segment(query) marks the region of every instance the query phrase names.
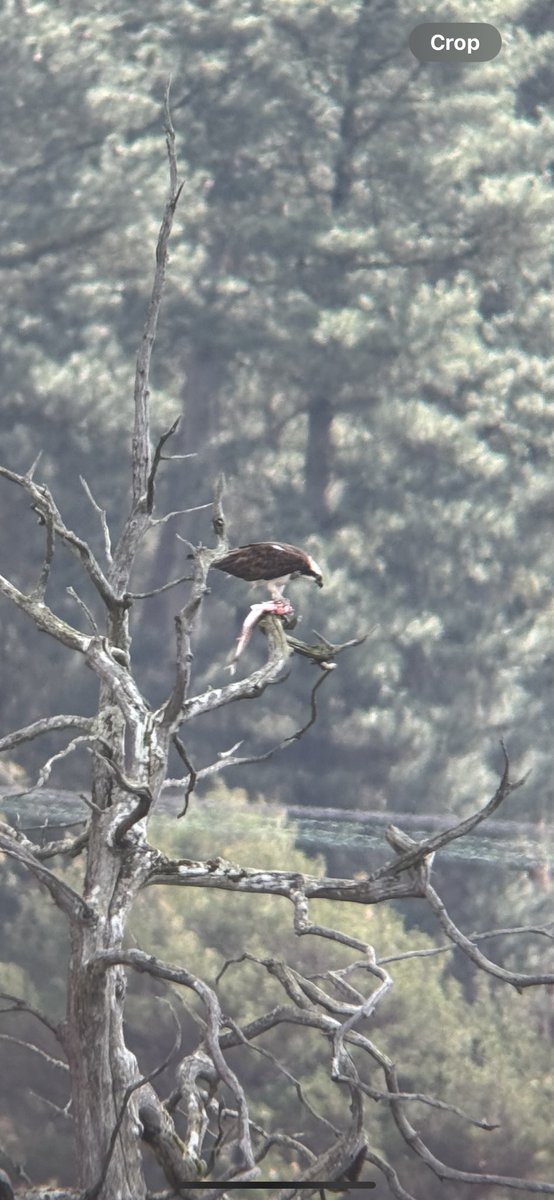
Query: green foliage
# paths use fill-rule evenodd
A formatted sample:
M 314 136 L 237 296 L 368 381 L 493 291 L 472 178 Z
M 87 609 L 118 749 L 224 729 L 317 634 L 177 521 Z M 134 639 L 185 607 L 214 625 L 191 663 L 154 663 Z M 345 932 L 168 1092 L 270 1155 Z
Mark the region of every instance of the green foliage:
M 551 29 L 548 10 L 516 0 L 488 5 L 486 17 L 503 31 L 503 52 L 494 62 L 467 67 L 417 66 L 406 41 L 422 13 L 411 0 L 375 7 L 360 0 L 224 0 L 147 5 L 91 0 L 84 14 L 68 3 L 11 2 L 3 16 L 1 92 L 5 149 L 0 170 L 3 459 L 25 470 L 42 448 L 41 471 L 68 522 L 102 554 L 98 522 L 77 482 L 83 473 L 118 533 L 128 490 L 127 464 L 135 350 L 143 323 L 166 180 L 160 102 L 169 72 L 184 186 L 152 379 L 157 432 L 183 409 L 183 433 L 173 446 L 198 458 L 166 466 L 158 491 L 159 512 L 206 502 L 217 470 L 229 475 L 227 506 L 233 541 L 275 536 L 305 544 L 325 566 L 325 591 L 297 591 L 303 621 L 338 641 L 369 629 L 368 641 L 341 664 L 319 696 L 318 722 L 303 742 L 239 777 L 243 795 L 216 789 L 232 827 L 218 823 L 218 853 L 265 864 L 305 866 L 285 822 L 280 837 L 263 838 L 245 795 L 341 806 L 463 811 L 481 801 L 496 783 L 496 741 L 503 734 L 520 769 L 533 765 L 532 788 L 516 794 L 508 813 L 548 817 L 550 808 L 552 648 L 553 277 Z M 418 1121 L 459 1159 L 544 1176 L 552 1166 L 545 1121 L 553 1080 L 540 1055 L 538 1034 L 552 1036 L 549 998 L 490 989 L 482 982 L 462 990 L 442 958 L 395 966 L 395 987 L 374 1028 L 410 1082 L 503 1123 L 498 1135 L 463 1127 L 451 1116 L 417 1108 Z M 207 891 L 153 889 L 138 903 L 135 933 L 142 945 L 216 974 L 225 960 L 244 951 L 299 956 L 315 972 L 328 962 L 308 939 L 295 943 L 286 902 L 260 900 L 253 927 L 249 900 Z M 47 644 L 6 604 L 3 614 L 2 732 L 54 711 L 95 711 L 95 686 L 79 660 Z M 65 935 L 36 904 L 36 891 L 9 875 L 1 952 L 4 984 L 61 1012 Z M 198 767 L 241 737 L 253 753 L 292 733 L 306 718 L 313 671 L 298 661 L 285 684 L 257 705 L 227 710 L 187 731 L 187 745 Z M 183 591 L 135 606 L 133 661 L 151 703 L 161 701 L 171 686 L 173 619 Z M 194 687 L 218 683 L 248 600 L 242 585 L 215 579 L 196 638 Z M 3 482 L 2 570 L 31 590 L 44 554 L 43 530 Z M 465 875 L 456 900 L 470 924 L 524 922 L 528 899 L 544 921 L 545 900 L 516 881 L 501 900 L 485 886 L 474 895 Z M 183 550 L 170 523 L 150 539 L 136 573 L 137 592 L 183 573 Z M 250 963 L 223 975 L 228 1010 L 243 1019 L 277 993 L 263 970 Z M 380 951 L 430 944 L 391 912 L 348 910 L 348 930 L 371 930 Z M 256 1059 L 239 1055 L 258 1091 L 259 1112 L 293 1122 L 305 1119 Z M 308 1072 L 315 1100 L 333 1114 L 333 1098 L 314 1043 L 287 1028 L 289 1058 Z M 61 616 L 77 619 L 69 585 L 95 609 L 73 558 L 55 560 L 49 597 Z M 504 961 L 542 962 L 542 942 L 496 942 Z M 214 853 L 192 809 L 181 854 Z M 30 772 L 64 742 L 54 735 L 21 758 Z M 394 1146 L 385 1107 L 375 1107 L 375 1143 Z M 178 524 L 185 537 L 209 538 L 203 513 Z M 87 763 L 71 759 L 60 768 L 79 787 L 86 781 Z M 453 18 L 446 0 L 433 8 L 434 20 Z M 470 0 L 464 19 L 483 20 L 482 7 Z M 144 1028 L 137 1019 L 132 1034 L 146 1055 Z M 260 652 L 255 637 L 244 660 L 246 670 Z M 345 920 L 326 905 L 323 920 Z
M 415 1103 L 410 1105 L 409 1116 L 440 1157 L 466 1169 L 547 1177 L 553 1169 L 549 1109 L 554 1090 L 554 1064 L 545 1064 L 543 1030 L 532 994 L 521 996 L 478 975 L 474 979 L 471 1000 L 451 973 L 451 952 L 435 957 L 409 958 L 389 966 L 395 984 L 364 1033 L 397 1064 L 401 1088 L 437 1097 L 478 1119 L 498 1124 L 498 1130 L 484 1133 L 450 1113 Z M 157 896 L 158 888 L 142 894 L 135 909 L 132 929 L 142 949 L 178 963 L 214 982 L 226 963 L 245 955 L 283 959 L 317 981 L 319 973 L 353 960 L 344 948 L 314 937 L 294 938 L 290 905 L 280 898 L 238 896 L 207 889 L 173 889 Z M 280 828 L 263 837 L 263 804 L 249 805 L 243 792 L 218 787 L 213 797 L 218 811 L 216 826 L 204 823 L 198 800 L 181 827 L 164 820 L 156 831 L 156 843 L 173 857 L 202 858 L 209 852 L 244 865 L 319 873 L 321 864 L 304 858 L 294 846 L 294 828 L 283 819 Z M 403 924 L 401 915 L 387 906 L 362 907 L 319 901 L 310 907 L 312 921 L 372 942 L 379 959 L 430 949 L 437 941 Z M 327 1119 L 340 1121 L 340 1099 L 328 1076 L 326 1042 L 304 1028 L 286 1025 L 257 1040 L 303 1082 L 309 1102 Z M 230 1056 L 253 1097 L 258 1120 L 275 1128 L 311 1128 L 316 1145 L 322 1131 L 299 1104 L 293 1087 L 251 1050 L 240 1049 Z M 218 986 L 225 1012 L 242 1024 L 287 999 L 283 991 L 263 969 L 251 962 L 228 966 Z M 417 1164 L 397 1137 L 386 1100 L 368 1108 L 368 1131 L 374 1145 L 421 1187 L 430 1188 L 427 1170 Z M 362 1076 L 377 1090 L 386 1090 L 381 1072 L 359 1052 L 355 1057 Z M 368 979 L 360 970 L 350 981 L 364 989 Z
M 534 814 L 545 811 L 550 740 L 544 700 L 550 686 L 550 551 L 552 247 L 551 108 L 531 103 L 550 58 L 553 35 L 517 1 L 486 13 L 503 30 L 503 52 L 494 62 L 464 67 L 417 67 L 407 49 L 407 35 L 421 13 L 411 2 L 391 4 L 379 17 L 364 3 L 180 4 L 166 0 L 157 13 L 95 1 L 80 15 L 69 4 L 12 6 L 4 21 L 3 111 L 9 115 L 3 173 L 8 199 L 2 214 L 3 328 L 4 453 L 11 465 L 26 468 L 42 446 L 44 473 L 73 524 L 99 548 L 98 526 L 76 479 L 83 472 L 119 529 L 128 482 L 125 463 L 135 350 L 144 316 L 154 244 L 165 187 L 160 102 L 169 71 L 184 187 L 152 380 L 158 429 L 184 407 L 183 450 L 198 454 L 183 467 L 167 466 L 158 495 L 160 510 L 209 500 L 209 480 L 221 466 L 229 476 L 228 508 L 234 540 L 276 535 L 305 543 L 324 563 L 327 588 L 321 596 L 297 591 L 304 620 L 336 638 L 371 629 L 366 646 L 340 664 L 310 740 L 295 757 L 297 787 L 271 763 L 262 769 L 270 791 L 297 802 L 314 789 L 314 763 L 323 765 L 322 802 L 370 805 L 465 808 L 492 786 L 497 735 L 535 763 Z M 21 621 L 7 615 L 8 664 L 22 686 L 3 695 L 4 727 L 58 708 L 95 707 L 91 682 L 41 644 L 42 672 Z M 153 703 L 167 694 L 175 592 L 136 609 L 134 661 Z M 197 686 L 216 678 L 235 635 L 245 591 L 218 580 L 197 638 Z M 25 522 L 23 539 L 0 535 L 3 560 L 32 584 L 43 551 L 39 532 L 8 492 L 8 522 Z M 182 573 L 182 548 L 170 524 L 150 540 L 136 575 L 137 590 Z M 293 726 L 303 721 L 310 676 L 299 668 L 272 703 Z M 76 615 L 64 588 L 81 585 L 77 567 L 63 559 L 50 588 L 62 614 Z M 185 536 L 208 536 L 204 515 L 183 520 Z M 200 759 L 220 730 L 195 732 Z M 239 709 L 227 724 L 231 739 L 245 735 Z M 261 748 L 268 740 L 263 727 L 248 734 Z
M 450 1113 L 412 1102 L 408 1111 L 413 1122 L 441 1158 L 465 1168 L 547 1178 L 553 1167 L 549 1114 L 554 1096 L 554 1069 L 545 1056 L 545 1023 L 548 1018 L 548 997 L 527 992 L 521 996 L 474 973 L 470 991 L 451 976 L 452 953 L 407 959 L 388 965 L 394 985 L 362 1032 L 397 1063 L 401 1088 L 438 1097 L 478 1119 L 500 1123 L 497 1132 L 480 1131 Z M 318 982 L 320 973 L 353 960 L 350 951 L 327 940 L 293 935 L 291 905 L 282 898 L 240 896 L 214 890 L 155 886 L 140 894 L 133 912 L 129 941 L 167 961 L 183 965 L 218 987 L 224 1012 L 241 1024 L 287 1000 L 276 980 L 254 961 L 238 962 L 242 955 L 283 960 Z M 285 1023 L 246 1047 L 227 1054 L 248 1092 L 255 1119 L 270 1129 L 307 1129 L 315 1147 L 325 1135 L 324 1127 L 300 1105 L 293 1082 L 253 1048 L 269 1050 L 303 1085 L 307 1099 L 319 1115 L 341 1124 L 343 1100 L 328 1075 L 328 1045 L 316 1032 Z M 295 846 L 296 829 L 282 813 L 278 824 L 271 810 L 270 837 L 264 831 L 264 802 L 251 805 L 243 791 L 218 785 L 210 795 L 210 822 L 203 820 L 202 800 L 193 796 L 190 813 L 181 823 L 165 816 L 152 823 L 151 841 L 173 857 L 202 858 L 217 855 L 244 865 L 320 874 L 323 862 L 305 857 Z M 56 1019 L 62 1017 L 67 943 L 65 928 L 50 905 L 40 903 L 38 887 L 6 867 L 2 879 L 2 910 L 10 915 L 3 936 L 2 990 L 15 992 Z M 44 1124 L 43 1096 L 63 1106 L 67 1100 L 65 1077 L 21 1048 L 11 1046 L 2 1051 L 5 1068 L 0 1085 L 0 1110 L 14 1116 L 2 1145 L 38 1179 L 47 1171 L 66 1182 L 70 1171 L 69 1130 Z M 185 1052 L 197 1046 L 202 1007 L 193 993 L 131 977 L 126 1017 L 129 1042 L 145 1072 L 158 1064 L 171 1045 L 175 1030 L 164 999 L 170 998 L 183 1023 Z M 388 906 L 365 907 L 319 901 L 311 905 L 311 920 L 371 942 L 379 959 L 433 948 L 437 941 L 403 922 L 401 913 Z M 386 1101 L 368 1102 L 367 1125 L 370 1140 L 422 1194 L 439 1198 L 440 1190 L 397 1137 Z M 56 1047 L 30 1017 L 3 1017 L 2 1031 L 36 1041 L 56 1057 Z M 381 1071 L 357 1050 L 356 1061 L 362 1077 L 379 1091 L 385 1090 Z M 267 1168 L 286 1171 L 291 1161 L 274 1151 Z M 369 977 L 359 969 L 350 982 L 367 989 Z

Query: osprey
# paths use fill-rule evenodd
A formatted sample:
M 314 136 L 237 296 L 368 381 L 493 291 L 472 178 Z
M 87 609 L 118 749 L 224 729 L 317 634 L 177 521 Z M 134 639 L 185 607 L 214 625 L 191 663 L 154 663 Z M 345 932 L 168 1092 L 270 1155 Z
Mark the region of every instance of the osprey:
M 313 558 L 298 547 L 284 543 L 260 542 L 237 547 L 221 558 L 212 563 L 213 567 L 226 573 L 250 582 L 266 582 L 273 599 L 282 599 L 282 586 L 290 580 L 303 576 L 312 577 L 319 588 L 323 586 L 322 573 L 320 568 Z

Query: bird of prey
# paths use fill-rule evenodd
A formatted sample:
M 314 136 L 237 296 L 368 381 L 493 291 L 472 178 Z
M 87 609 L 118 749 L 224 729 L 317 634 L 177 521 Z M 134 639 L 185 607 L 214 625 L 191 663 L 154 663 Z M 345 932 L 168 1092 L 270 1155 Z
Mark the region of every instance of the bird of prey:
M 319 588 L 323 587 L 322 570 L 311 556 L 298 547 L 286 543 L 270 542 L 260 542 L 237 547 L 212 563 L 213 567 L 226 573 L 250 582 L 267 584 L 273 600 L 283 600 L 282 588 L 289 580 L 304 576 L 313 578 Z

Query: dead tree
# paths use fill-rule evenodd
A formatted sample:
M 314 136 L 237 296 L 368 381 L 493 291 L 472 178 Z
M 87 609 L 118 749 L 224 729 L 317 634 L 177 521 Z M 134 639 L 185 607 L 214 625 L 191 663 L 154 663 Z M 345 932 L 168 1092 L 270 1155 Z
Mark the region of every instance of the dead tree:
M 180 192 L 169 104 L 166 100 L 166 131 L 170 183 L 157 246 L 152 294 L 136 365 L 132 451 L 132 501 L 117 544 L 113 548 L 105 515 L 86 488 L 104 532 L 104 562 L 66 523 L 48 487 L 36 481 L 37 463 L 23 476 L 3 466 L 0 477 L 23 489 L 43 525 L 46 549 L 36 586 L 27 593 L 0 576 L 0 591 L 45 633 L 80 656 L 99 681 L 98 712 L 94 718 L 66 715 L 39 720 L 0 739 L 0 750 L 8 750 L 54 730 L 68 733 L 64 756 L 83 745 L 91 751 L 92 775 L 87 830 L 78 836 L 38 846 L 5 822 L 0 825 L 0 849 L 33 875 L 68 921 L 71 948 L 65 1019 L 59 1026 L 15 996 L 2 996 L 4 1010 L 26 1009 L 51 1030 L 69 1067 L 79 1189 L 63 1194 L 81 1200 L 145 1200 L 144 1149 L 154 1153 L 167 1181 L 165 1196 L 201 1196 L 194 1183 L 213 1178 L 210 1198 L 224 1194 L 217 1154 L 207 1163 L 206 1132 L 216 1122 L 227 1122 L 226 1146 L 233 1145 L 235 1181 L 261 1178 L 265 1156 L 278 1137 L 253 1121 L 245 1088 L 225 1056 L 231 1047 L 252 1045 L 265 1031 L 292 1023 L 316 1031 L 327 1049 L 330 1085 L 344 1098 L 344 1121 L 318 1156 L 302 1138 L 280 1137 L 303 1165 L 304 1195 L 320 1192 L 324 1185 L 346 1188 L 366 1162 L 396 1197 L 410 1197 L 393 1166 L 373 1150 L 363 1121 L 366 1098 L 385 1102 L 406 1145 L 441 1179 L 554 1194 L 554 1185 L 454 1169 L 436 1158 L 415 1130 L 408 1114 L 412 1100 L 449 1108 L 432 1097 L 402 1093 L 394 1065 L 370 1038 L 367 1023 L 388 994 L 394 980 L 370 944 L 310 921 L 310 902 L 314 897 L 366 905 L 404 897 L 419 897 L 431 907 L 450 944 L 458 946 L 478 967 L 517 989 L 554 983 L 553 974 L 531 976 L 502 969 L 455 926 L 430 881 L 431 856 L 455 838 L 465 835 L 494 812 L 512 790 L 507 757 L 496 795 L 470 819 L 419 844 L 392 827 L 387 833 L 393 857 L 371 876 L 362 880 L 319 878 L 284 871 L 256 869 L 216 857 L 208 861 L 170 860 L 148 842 L 149 815 L 167 780 L 168 753 L 174 744 L 182 757 L 185 801 L 197 781 L 178 732 L 198 716 L 240 699 L 257 697 L 283 676 L 290 653 L 309 655 L 322 671 L 312 694 L 312 714 L 301 735 L 315 719 L 316 688 L 329 673 L 339 649 L 325 640 L 311 647 L 288 636 L 278 616 L 263 616 L 267 653 L 265 664 L 245 677 L 196 695 L 191 693 L 191 647 L 195 620 L 207 591 L 207 574 L 214 557 L 226 549 L 221 480 L 216 487 L 212 513 L 214 546 L 192 548 L 192 573 L 187 601 L 176 617 L 175 673 L 165 701 L 152 712 L 132 675 L 130 620 L 135 599 L 130 590 L 130 574 L 146 533 L 153 526 L 156 477 L 172 427 L 151 452 L 149 370 L 160 308 L 172 222 Z M 330 972 L 317 983 L 269 955 L 257 965 L 279 982 L 283 1004 L 240 1026 L 223 1017 L 216 983 L 123 944 L 127 920 L 138 892 L 150 886 L 208 888 L 251 894 L 253 906 L 261 893 L 289 898 L 296 935 L 328 940 L 350 949 L 363 985 L 349 983 L 352 968 Z M 194 1053 L 177 1055 L 174 1091 L 163 1101 L 156 1088 L 156 1078 L 166 1063 L 147 1076 L 126 1045 L 123 1025 L 127 976 L 132 970 L 192 991 L 202 1004 L 205 1024 Z M 79 600 L 83 628 L 60 618 L 45 598 L 56 544 L 70 549 L 95 592 L 103 623 Z M 79 893 L 47 864 L 75 855 L 85 856 L 84 883 Z M 364 1082 L 358 1063 L 364 1056 L 381 1072 L 381 1090 Z M 206 775 L 246 760 L 232 755 L 203 770 Z M 59 753 L 44 763 L 39 782 L 46 782 Z M 179 1105 L 186 1118 L 180 1134 L 174 1116 Z M 280 1188 L 281 1200 L 295 1195 L 299 1186 Z M 24 1187 L 22 1195 L 47 1195 Z

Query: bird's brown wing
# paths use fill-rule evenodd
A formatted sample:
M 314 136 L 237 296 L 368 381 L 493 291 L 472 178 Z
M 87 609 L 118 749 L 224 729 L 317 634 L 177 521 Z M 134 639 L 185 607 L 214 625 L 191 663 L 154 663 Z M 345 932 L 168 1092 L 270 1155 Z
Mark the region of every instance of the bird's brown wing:
M 235 548 L 223 557 L 213 562 L 212 567 L 248 581 L 277 579 L 300 570 L 305 564 L 305 557 L 302 551 L 288 544 L 274 543 L 255 543 Z

